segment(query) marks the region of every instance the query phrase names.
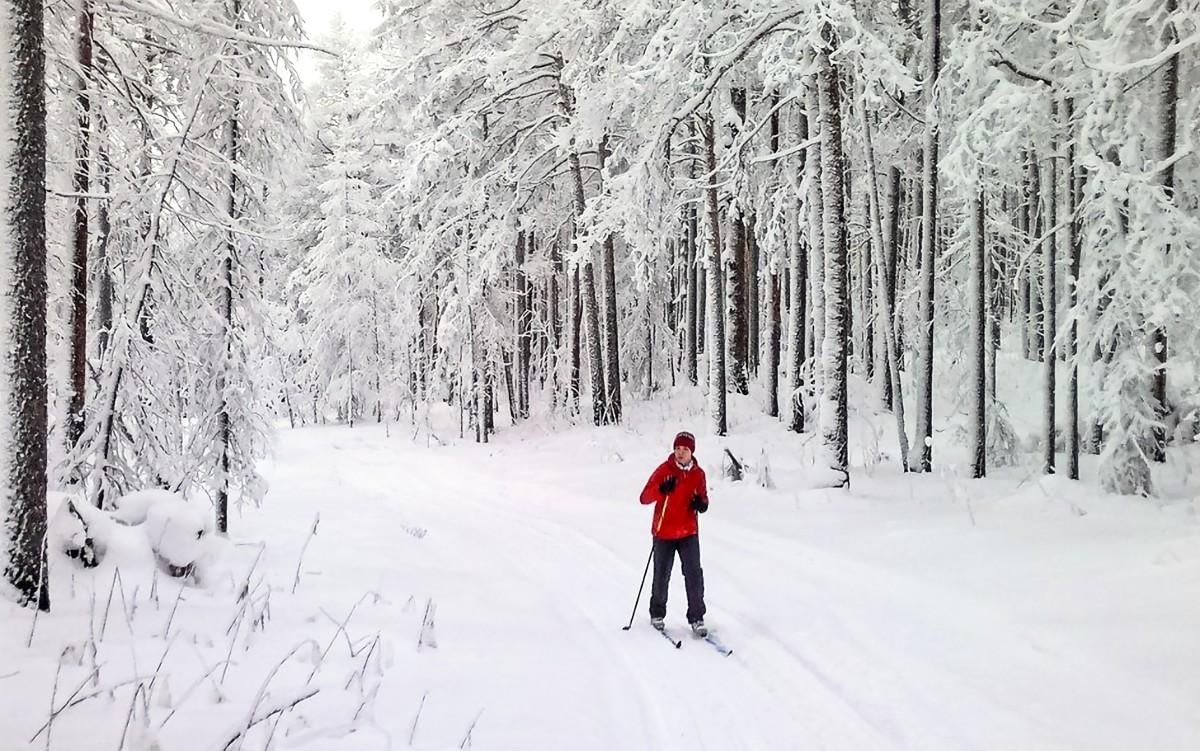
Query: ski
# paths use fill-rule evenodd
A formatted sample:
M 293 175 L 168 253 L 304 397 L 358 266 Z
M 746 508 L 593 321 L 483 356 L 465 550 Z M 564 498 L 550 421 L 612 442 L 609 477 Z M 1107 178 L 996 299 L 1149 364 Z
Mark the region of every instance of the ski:
M 722 642 L 710 631 L 710 632 L 703 637 L 698 636 L 695 638 L 702 639 L 711 646 L 719 653 L 723 656 L 729 656 L 733 653 L 732 649 L 728 647 Z
M 653 629 L 656 631 L 664 638 L 670 642 L 674 647 L 678 649 L 682 647 L 682 640 L 677 640 L 670 635 L 665 629 L 660 630 L 658 629 Z

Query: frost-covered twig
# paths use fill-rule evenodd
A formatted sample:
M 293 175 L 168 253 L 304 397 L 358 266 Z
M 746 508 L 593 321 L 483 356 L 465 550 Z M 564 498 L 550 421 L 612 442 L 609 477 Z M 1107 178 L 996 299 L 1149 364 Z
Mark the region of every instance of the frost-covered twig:
M 311 644 L 316 645 L 315 641 L 311 639 L 306 639 L 292 648 L 272 669 L 262 683 L 247 713 L 245 722 L 242 728 L 225 743 L 221 748 L 226 749 L 249 731 L 250 728 L 278 712 L 287 710 L 317 693 L 320 689 L 303 689 L 298 698 L 276 704 L 274 708 L 259 716 L 255 714 L 264 698 L 268 688 L 280 669 L 303 647 Z
M 139 682 L 131 698 L 131 703 L 123 729 L 118 751 L 120 751 L 124 748 L 129 726 L 135 714 L 138 695 L 144 695 L 145 691 L 145 685 Z
M 127 685 L 144 681 L 148 676 L 135 676 L 131 678 L 103 688 L 98 688 L 80 697 L 79 693 L 93 677 L 90 672 L 59 708 L 52 712 L 47 722 L 37 729 L 34 735 L 30 738 L 29 743 L 33 743 L 41 733 L 47 730 L 51 722 L 65 710 L 79 705 L 89 700 L 112 692 Z
M 301 569 L 305 553 L 310 542 L 317 532 L 321 515 L 319 513 L 315 515 L 312 527 L 302 547 L 296 569 L 291 593 L 295 594 L 299 582 Z
M 206 679 L 210 679 L 214 671 L 227 663 L 224 661 L 209 666 L 203 674 L 184 692 L 179 701 L 175 703 L 168 715 L 159 724 L 158 728 L 160 731 L 170 719 L 175 715 L 179 708 Z M 213 687 L 220 693 L 220 688 L 218 684 L 213 683 Z
M 415 735 L 423 707 L 428 695 L 428 691 L 425 691 L 422 696 L 411 726 L 407 745 L 412 746 L 414 741 Z
M 473 731 L 477 724 L 484 710 L 485 709 L 481 708 L 469 726 L 463 739 L 459 746 L 459 749 L 469 748 L 471 744 L 471 738 Z

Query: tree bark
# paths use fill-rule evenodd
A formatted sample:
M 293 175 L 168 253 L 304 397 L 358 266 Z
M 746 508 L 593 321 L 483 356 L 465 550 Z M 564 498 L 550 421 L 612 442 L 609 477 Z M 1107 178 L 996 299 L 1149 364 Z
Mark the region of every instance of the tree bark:
M 724 322 L 722 308 L 722 272 L 719 209 L 716 182 L 715 127 L 712 115 L 706 113 L 701 124 L 705 163 L 705 185 L 706 219 L 708 224 L 707 251 L 707 320 L 709 375 L 709 412 L 715 434 L 720 437 L 727 434 L 725 339 Z
M 804 365 L 808 355 L 806 338 L 807 328 L 806 312 L 807 304 L 808 267 L 809 261 L 802 229 L 805 219 L 802 213 L 804 207 L 798 190 L 794 200 L 794 217 L 795 227 L 789 250 L 789 273 L 788 278 L 791 288 L 789 304 L 788 346 L 790 387 L 789 429 L 797 434 L 805 431 L 805 408 L 803 398 L 805 385 L 804 376 Z M 801 109 L 798 118 L 797 136 L 801 144 L 809 139 L 809 114 Z M 798 175 L 803 175 L 807 168 L 808 148 L 799 153 Z
M 223 285 L 219 294 L 223 337 L 224 361 L 219 367 L 216 387 L 220 404 L 217 417 L 217 433 L 220 473 L 216 503 L 216 526 L 219 533 L 227 535 L 232 442 L 233 437 L 231 407 L 229 403 L 229 372 L 233 364 L 234 312 L 233 304 L 234 270 L 234 259 L 237 253 L 236 236 L 232 228 L 239 218 L 237 169 L 240 157 L 240 93 L 235 89 L 233 108 L 227 126 L 227 156 L 229 167 L 227 203 L 226 207 L 230 228 L 226 234 L 225 253 L 222 262 Z M 232 17 L 234 28 L 240 27 L 241 0 L 233 0 Z M 354 406 L 352 402 L 350 408 L 352 415 Z
M 49 589 L 46 585 L 47 470 L 46 337 L 46 241 L 45 234 L 46 134 L 44 5 L 41 0 L 10 0 L 6 12 L 9 18 L 0 35 L 0 65 L 7 69 L 5 86 L 0 87 L 0 128 L 8 134 L 0 140 L 0 250 L 6 256 L 0 260 L 0 324 L 4 329 L 4 366 L 1 370 L 5 430 L 0 432 L 0 463 L 5 475 L 0 485 L 0 553 L 4 576 L 21 605 L 50 610 Z
M 941 63 L 941 0 L 929 0 L 927 19 L 927 38 L 928 76 L 925 144 L 920 271 L 921 280 L 920 297 L 920 334 L 918 360 L 920 390 L 918 396 L 917 435 L 920 446 L 919 470 L 923 472 L 932 471 L 932 410 L 933 406 L 935 261 L 937 232 L 938 120 L 933 94 L 938 82 Z
M 971 356 L 972 386 L 968 415 L 971 437 L 970 453 L 971 459 L 971 477 L 976 479 L 985 477 L 987 468 L 987 376 L 986 363 L 987 337 L 986 280 L 987 258 L 984 193 L 982 174 L 977 189 L 972 192 L 970 203 L 972 248 L 970 270 L 970 314 L 972 349 Z
M 1162 125 L 1158 157 L 1168 164 L 1159 174 L 1160 183 L 1169 201 L 1176 202 L 1175 167 L 1171 158 L 1175 154 L 1177 141 L 1177 113 L 1179 97 L 1179 52 L 1169 57 L 1162 72 L 1162 80 L 1158 103 L 1161 111 Z M 1151 387 L 1151 394 L 1158 422 L 1151 435 L 1151 459 L 1156 462 L 1165 462 L 1167 438 L 1165 423 L 1170 409 L 1167 396 L 1167 375 L 1168 343 L 1166 330 L 1160 326 L 1151 333 L 1151 354 L 1154 368 Z M 1165 0 L 1168 21 L 1163 33 L 1164 47 L 1178 42 L 1178 33 L 1174 23 L 1170 18 L 1178 9 L 1178 0 Z M 1172 250 L 1169 244 L 1163 248 L 1164 256 L 1169 255 Z
M 529 417 L 529 399 L 531 344 L 531 329 L 532 325 L 529 296 L 529 285 L 525 268 L 527 232 L 518 229 L 514 254 L 514 266 L 516 293 L 516 325 L 517 329 L 516 366 L 516 393 L 514 418 L 525 419 Z
M 889 285 L 886 262 L 883 257 L 889 244 L 884 238 L 883 225 L 880 215 L 878 182 L 870 118 L 864 107 L 859 107 L 864 142 L 867 172 L 867 191 L 871 245 L 878 253 L 877 262 L 873 264 L 876 295 L 881 320 L 879 326 L 883 334 L 885 374 L 883 379 L 892 385 L 888 392 L 892 397 L 892 409 L 896 422 L 901 471 L 907 471 L 909 447 L 905 418 L 903 393 L 899 365 L 899 354 L 893 322 L 895 315 L 892 296 L 885 291 Z
M 622 415 L 621 384 L 621 373 L 619 353 L 617 300 L 616 293 L 614 237 L 608 233 L 603 243 L 603 253 L 601 270 L 603 285 L 604 307 L 604 380 L 606 392 L 604 402 L 606 409 L 605 422 L 620 422 Z M 600 144 L 600 165 L 602 172 L 608 155 L 607 135 Z
M 1066 447 L 1069 479 L 1078 480 L 1080 476 L 1081 437 L 1079 423 L 1079 362 L 1077 305 L 1078 301 L 1078 282 L 1081 266 L 1081 235 L 1077 210 L 1081 185 L 1075 162 L 1074 113 L 1074 100 L 1068 97 L 1062 101 L 1062 116 L 1066 146 L 1064 169 L 1063 212 L 1069 220 L 1065 229 L 1064 248 L 1069 255 L 1066 283 L 1071 320 L 1066 346 L 1069 370 L 1067 396 L 1066 435 Z
M 77 42 L 76 145 L 72 184 L 75 193 L 72 229 L 71 331 L 69 362 L 70 384 L 66 421 L 66 449 L 73 449 L 83 433 L 87 367 L 87 326 L 89 218 L 87 193 L 90 189 L 90 151 L 91 115 L 90 92 L 93 63 L 93 30 L 94 16 L 91 0 L 82 0 L 78 16 Z
M 837 73 L 830 60 L 830 48 L 834 44 L 832 28 L 826 23 L 822 34 L 825 44 L 817 52 L 819 109 L 821 121 L 821 159 L 825 289 L 825 329 L 822 350 L 824 373 L 820 419 L 822 438 L 829 468 L 842 477 L 836 486 L 843 487 L 849 484 L 848 460 L 847 361 L 848 264 L 845 242 L 841 115 Z
M 735 189 L 727 214 L 730 227 L 725 260 L 726 303 L 728 314 L 728 356 L 729 386 L 735 393 L 749 394 L 748 375 L 748 312 L 746 303 L 747 281 L 746 257 L 747 229 L 747 199 Z M 746 89 L 734 87 L 730 93 L 733 108 L 736 114 L 738 123 L 733 130 L 732 139 L 736 147 L 741 124 L 746 120 Z M 710 180 L 716 180 L 716 175 L 710 175 Z
M 1047 166 L 1048 178 L 1044 192 L 1047 203 L 1046 218 L 1047 234 L 1042 246 L 1043 262 L 1042 308 L 1043 312 L 1043 386 L 1044 394 L 1043 439 L 1044 443 L 1043 470 L 1044 474 L 1054 474 L 1056 470 L 1056 382 L 1057 356 L 1057 299 L 1056 278 L 1057 232 L 1054 228 L 1060 223 L 1057 196 L 1057 133 L 1051 137 L 1050 149 L 1051 157 Z M 1051 122 L 1056 121 L 1058 107 L 1055 101 L 1051 106 Z
M 686 290 L 687 294 L 684 357 L 684 371 L 689 382 L 693 385 L 698 384 L 698 355 L 700 335 L 701 302 L 699 298 L 700 290 L 698 247 L 698 212 L 696 203 L 692 201 L 686 205 Z M 688 170 L 689 180 L 695 182 L 696 145 L 695 119 L 689 119 L 689 151 Z

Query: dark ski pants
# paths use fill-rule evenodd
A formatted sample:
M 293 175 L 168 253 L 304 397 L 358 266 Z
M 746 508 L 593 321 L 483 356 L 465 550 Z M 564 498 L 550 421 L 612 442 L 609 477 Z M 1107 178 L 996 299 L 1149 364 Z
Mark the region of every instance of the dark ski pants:
M 654 574 L 650 602 L 650 617 L 665 617 L 668 595 L 668 589 L 676 552 L 679 556 L 684 577 L 688 604 L 687 619 L 690 624 L 703 618 L 705 614 L 703 573 L 700 560 L 700 550 L 698 534 L 678 539 L 653 539 Z

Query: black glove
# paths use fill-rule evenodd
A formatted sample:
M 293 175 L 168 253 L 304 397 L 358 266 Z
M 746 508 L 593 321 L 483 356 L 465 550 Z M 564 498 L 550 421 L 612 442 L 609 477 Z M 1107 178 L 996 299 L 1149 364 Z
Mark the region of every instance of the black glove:
M 676 486 L 677 479 L 674 475 L 670 475 L 661 482 L 658 487 L 659 493 L 664 496 L 673 491 Z
M 697 492 L 693 497 L 691 504 L 691 509 L 697 513 L 703 513 L 707 511 L 709 504 L 708 500 L 704 498 Z

